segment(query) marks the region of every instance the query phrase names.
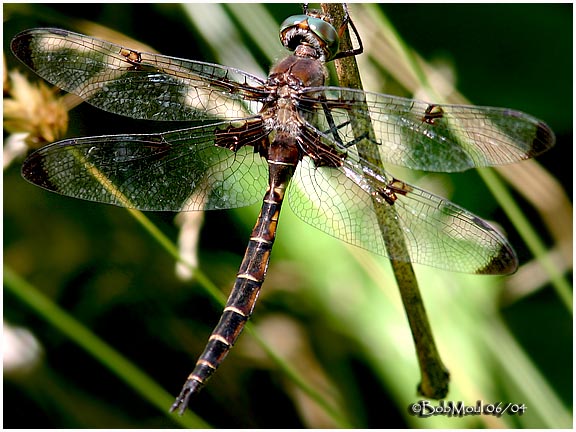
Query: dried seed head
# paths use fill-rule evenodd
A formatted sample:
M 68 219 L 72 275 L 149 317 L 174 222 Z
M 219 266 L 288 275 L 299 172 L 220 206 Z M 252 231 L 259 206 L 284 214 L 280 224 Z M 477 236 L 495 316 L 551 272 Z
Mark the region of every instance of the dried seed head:
M 44 145 L 55 141 L 64 135 L 68 125 L 68 109 L 62 98 L 57 95 L 54 91 L 42 82 L 34 83 L 29 82 L 21 73 L 14 71 L 9 74 L 10 80 L 8 87 L 9 97 L 3 99 L 4 121 L 4 129 L 13 134 L 20 133 L 26 133 L 24 141 L 29 148 L 36 149 Z

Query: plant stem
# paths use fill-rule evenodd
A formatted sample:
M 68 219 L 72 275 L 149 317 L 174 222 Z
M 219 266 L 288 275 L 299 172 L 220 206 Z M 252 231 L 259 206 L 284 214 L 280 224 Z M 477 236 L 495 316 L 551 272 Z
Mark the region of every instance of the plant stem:
M 436 347 L 431 329 L 413 268 L 411 263 L 398 261 L 391 259 L 392 268 L 398 285 L 405 310 L 412 332 L 421 372 L 421 381 L 418 387 L 418 392 L 429 398 L 438 399 L 444 398 L 448 392 L 449 374 L 442 361 Z M 409 256 L 405 243 L 402 231 L 397 219 L 396 212 L 392 205 L 384 206 L 379 203 L 374 202 L 374 207 L 389 256 Z M 362 85 L 354 55 L 337 60 L 335 64 L 340 86 L 362 90 Z M 374 136 L 370 120 L 355 113 L 350 118 L 356 138 L 368 135 Z M 364 140 L 359 140 L 357 147 L 359 155 L 375 167 L 384 171 L 383 165 L 377 152 L 370 146 L 362 145 Z M 342 22 L 344 15 L 343 5 L 337 4 L 322 4 L 323 11 L 331 16 L 335 22 Z M 347 30 L 340 41 L 340 50 L 345 51 L 352 48 L 352 44 Z M 369 112 L 366 108 L 363 112 Z

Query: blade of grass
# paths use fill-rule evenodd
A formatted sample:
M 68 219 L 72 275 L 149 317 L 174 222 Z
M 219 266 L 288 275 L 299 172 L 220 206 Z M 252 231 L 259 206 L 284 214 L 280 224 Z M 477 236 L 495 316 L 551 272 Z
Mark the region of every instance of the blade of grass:
M 493 195 L 504 210 L 508 218 L 512 221 L 514 226 L 528 247 L 528 248 L 548 274 L 551 280 L 552 285 L 561 301 L 569 312 L 573 314 L 573 299 L 572 290 L 570 285 L 560 272 L 548 253 L 545 246 L 531 224 L 501 180 L 496 174 L 493 169 L 485 168 L 477 170 L 478 172 Z
M 189 410 L 183 417 L 171 416 L 166 408 L 172 403 L 173 397 L 140 369 L 97 336 L 88 328 L 74 318 L 34 287 L 19 276 L 9 267 L 5 265 L 3 269 L 4 273 L 4 286 L 48 323 L 56 328 L 101 363 L 132 388 L 142 397 L 181 426 L 187 428 L 207 428 L 211 426 Z
M 520 389 L 523 395 L 523 402 L 534 416 L 530 420 L 526 419 L 526 427 L 535 428 L 570 428 L 572 424 L 572 415 L 569 410 L 564 407 L 561 400 L 530 358 L 506 328 L 505 324 L 499 319 L 493 319 L 492 324 L 492 329 L 490 333 L 485 332 L 480 335 L 499 363 L 499 365 L 513 384 Z

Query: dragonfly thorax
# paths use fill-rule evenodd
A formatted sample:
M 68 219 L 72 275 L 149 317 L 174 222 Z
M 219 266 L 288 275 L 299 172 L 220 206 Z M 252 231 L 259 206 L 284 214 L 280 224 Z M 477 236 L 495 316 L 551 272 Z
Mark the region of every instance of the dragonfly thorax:
M 272 66 L 266 87 L 272 92 L 272 98 L 262 109 L 260 113 L 268 130 L 281 131 L 298 135 L 302 125 L 297 107 L 302 103 L 298 100 L 301 91 L 307 88 L 323 86 L 326 80 L 326 71 L 324 65 L 320 60 L 313 58 L 300 57 L 296 55 L 291 55 Z
M 280 61 L 274 66 L 271 69 L 268 80 L 268 84 L 278 87 L 286 85 L 295 90 L 299 91 L 306 87 L 316 87 L 323 86 L 327 78 L 327 73 L 323 63 L 316 59 L 312 58 L 300 57 L 296 55 L 292 55 Z

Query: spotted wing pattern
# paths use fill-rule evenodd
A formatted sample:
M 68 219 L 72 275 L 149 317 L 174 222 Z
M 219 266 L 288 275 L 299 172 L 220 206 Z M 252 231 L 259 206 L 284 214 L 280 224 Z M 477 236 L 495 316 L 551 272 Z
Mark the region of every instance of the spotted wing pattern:
M 135 51 L 125 47 L 80 34 L 58 29 L 32 29 L 19 34 L 12 40 L 12 50 L 19 58 L 39 75 L 51 83 L 82 98 L 91 104 L 106 111 L 138 119 L 169 121 L 184 121 L 209 118 L 224 120 L 242 118 L 259 111 L 261 104 L 255 100 L 266 96 L 266 92 L 262 87 L 266 82 L 240 70 L 219 65 Z
M 299 165 L 289 190 L 289 200 L 291 208 L 301 219 L 327 233 L 346 242 L 399 261 L 408 261 L 459 272 L 505 274 L 514 272 L 517 266 L 517 259 L 509 244 L 499 232 L 485 221 L 451 202 L 414 186 L 381 175 L 365 166 L 363 171 L 359 172 L 356 164 L 346 160 L 342 171 L 324 167 L 316 168 L 307 158 Z M 391 222 L 397 223 L 402 231 L 406 245 L 406 253 L 392 252 L 385 245 L 386 233 L 381 232 L 391 226 Z M 382 227 L 378 223 L 378 214 L 383 214 L 388 223 Z M 384 194 L 388 190 L 395 195 L 391 198 Z
M 248 205 L 258 201 L 267 184 L 267 164 L 251 147 L 244 147 L 235 152 L 214 145 L 216 130 L 224 130 L 231 125 L 229 121 L 210 125 L 157 134 L 104 136 L 64 140 L 42 148 L 28 157 L 21 169 L 24 177 L 35 184 L 56 192 L 77 198 L 144 210 L 173 211 L 235 208 Z M 260 129 L 255 134 L 265 135 Z
M 546 124 L 528 114 L 504 108 L 483 107 L 460 105 L 437 105 L 415 100 L 387 95 L 335 87 L 308 89 L 302 92 L 301 99 L 316 112 L 316 123 L 307 125 L 313 134 L 319 134 L 334 146 L 353 151 L 357 144 L 377 146 L 380 159 L 385 162 L 418 170 L 448 172 L 455 172 L 477 167 L 493 166 L 512 163 L 539 155 L 554 145 L 555 136 Z M 374 137 L 365 136 L 358 138 L 351 127 L 350 116 L 360 123 L 369 121 L 374 132 Z M 333 138 L 337 133 L 340 143 Z M 308 113 L 304 113 L 303 118 L 309 117 Z
M 517 259 L 509 244 L 498 231 L 480 218 L 460 207 L 435 195 L 395 179 L 367 158 L 376 158 L 382 161 L 421 170 L 451 172 L 510 163 L 536 156 L 553 146 L 555 138 L 548 126 L 532 116 L 508 109 L 457 105 L 436 105 L 410 99 L 348 89 L 323 87 L 303 90 L 301 109 L 307 136 L 319 136 L 322 145 L 337 149 L 342 155 L 342 170 L 316 166 L 304 160 L 296 173 L 289 195 L 291 207 L 299 217 L 331 235 L 349 243 L 397 260 L 414 262 L 455 271 L 475 273 L 511 273 L 517 268 Z M 405 236 L 406 250 L 393 252 L 385 244 L 387 226 L 378 225 L 379 216 L 383 214 L 390 223 L 396 222 Z

